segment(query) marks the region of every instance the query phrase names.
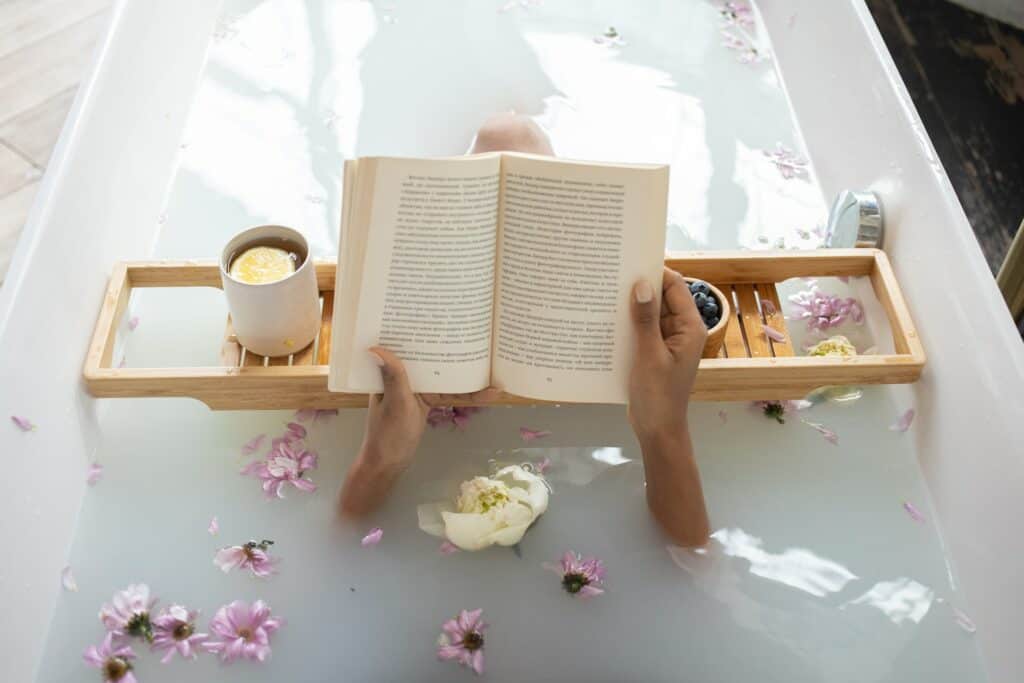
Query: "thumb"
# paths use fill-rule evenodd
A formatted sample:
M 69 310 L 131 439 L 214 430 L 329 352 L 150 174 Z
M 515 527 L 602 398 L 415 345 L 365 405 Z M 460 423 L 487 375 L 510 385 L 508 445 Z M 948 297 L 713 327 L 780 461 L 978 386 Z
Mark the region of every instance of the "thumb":
M 631 299 L 631 316 L 636 337 L 638 349 L 649 349 L 661 347 L 663 343 L 660 326 L 660 315 L 659 304 L 653 287 L 647 280 L 641 279 L 633 287 Z
M 372 361 L 381 369 L 385 400 L 390 396 L 412 393 L 407 374 L 401 360 L 390 351 L 381 347 L 371 347 L 368 352 Z

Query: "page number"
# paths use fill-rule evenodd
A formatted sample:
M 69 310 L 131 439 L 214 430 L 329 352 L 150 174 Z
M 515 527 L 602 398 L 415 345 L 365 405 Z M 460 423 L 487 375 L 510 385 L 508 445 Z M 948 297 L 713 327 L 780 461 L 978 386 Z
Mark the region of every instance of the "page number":
M 434 370 L 433 372 L 434 376 L 440 376 L 440 372 L 438 370 Z
M 546 377 L 546 381 L 549 383 L 553 382 L 553 381 L 552 377 L 548 376 L 550 377 Z

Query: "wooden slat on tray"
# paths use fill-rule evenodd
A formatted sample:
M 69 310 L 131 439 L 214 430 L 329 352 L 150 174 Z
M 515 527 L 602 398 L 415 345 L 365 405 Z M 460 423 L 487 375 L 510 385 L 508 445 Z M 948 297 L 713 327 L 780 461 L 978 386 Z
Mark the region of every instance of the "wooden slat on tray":
M 729 304 L 732 312 L 726 330 L 723 347 L 728 358 L 746 358 L 750 356 L 743 338 L 740 322 L 734 301 L 730 299 Z M 716 285 L 717 288 L 722 291 L 725 296 L 732 297 L 733 289 L 731 285 Z
M 98 368 L 102 367 L 110 368 L 119 324 L 128 306 L 131 292 L 131 282 L 126 264 L 118 263 L 114 267 L 102 305 L 87 357 L 87 365 Z
M 316 346 L 316 339 L 312 342 L 300 351 L 293 354 L 291 363 L 293 366 L 312 365 Z
M 757 284 L 756 289 L 762 305 L 762 312 L 765 322 L 772 327 L 785 335 L 785 341 L 780 342 L 772 340 L 771 345 L 775 357 L 793 356 L 794 352 L 790 335 L 786 323 L 776 286 L 772 284 Z M 770 312 L 764 310 L 771 307 L 775 309 Z M 769 301 L 772 307 L 764 306 Z
M 229 314 L 227 321 L 224 340 L 222 344 L 220 355 L 222 365 L 229 367 L 239 367 L 242 353 L 242 348 L 239 344 L 236 336 L 234 332 L 232 322 Z
M 771 349 L 769 345 L 769 340 L 765 334 L 754 291 L 754 285 L 744 284 L 734 285 L 740 315 L 743 325 L 747 344 L 752 358 L 771 357 Z
M 316 364 L 321 365 L 328 365 L 329 363 L 332 332 L 332 323 L 334 303 L 334 291 L 324 291 L 323 296 L 321 326 L 318 341 Z
M 267 358 L 267 365 L 270 367 L 290 366 L 290 355 L 285 355 L 283 356 L 276 356 Z
M 244 357 L 242 367 L 264 367 L 265 363 L 265 357 L 254 353 L 253 353 L 247 349 Z

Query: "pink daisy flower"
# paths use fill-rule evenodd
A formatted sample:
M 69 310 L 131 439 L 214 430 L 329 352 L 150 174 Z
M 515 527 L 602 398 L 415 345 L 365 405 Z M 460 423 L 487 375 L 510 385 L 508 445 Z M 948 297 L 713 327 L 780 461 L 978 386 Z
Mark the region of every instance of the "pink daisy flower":
M 544 563 L 544 567 L 561 575 L 563 588 L 569 593 L 584 598 L 594 597 L 603 593 L 602 585 L 606 575 L 606 571 L 602 561 L 594 557 L 583 558 L 580 554 L 568 550 L 563 556 L 559 564 Z
M 98 617 L 110 633 L 119 638 L 130 637 L 144 638 L 148 642 L 153 642 L 153 633 L 150 612 L 157 601 L 156 597 L 151 597 L 149 587 L 144 584 L 132 584 L 125 589 L 114 594 L 111 603 L 102 605 Z
M 167 651 L 160 662 L 165 663 L 170 661 L 176 652 L 186 659 L 195 659 L 198 654 L 197 647 L 209 637 L 204 633 L 196 633 L 195 622 L 198 612 L 189 610 L 181 605 L 171 605 L 153 619 L 154 635 L 152 646 L 153 651 Z
M 445 424 L 450 424 L 458 429 L 464 429 L 470 420 L 472 416 L 485 409 L 481 407 L 465 406 L 467 407 L 439 407 L 431 408 L 427 417 L 427 421 L 430 426 L 435 428 Z
M 240 659 L 248 659 L 263 662 L 271 655 L 270 636 L 284 624 L 282 619 L 271 616 L 271 610 L 263 601 L 258 600 L 250 605 L 242 601 L 235 601 L 218 609 L 210 624 L 211 638 L 201 645 L 207 651 L 218 655 L 222 662 L 230 663 Z
M 784 415 L 793 412 L 806 409 L 811 406 L 811 402 L 804 400 L 787 400 L 783 401 L 753 401 L 753 407 L 761 411 L 767 417 L 774 419 L 781 425 L 785 423 Z
M 484 673 L 484 642 L 483 631 L 489 626 L 481 620 L 482 609 L 469 610 L 462 610 L 457 617 L 450 619 L 442 624 L 442 633 L 439 637 L 437 655 L 440 660 L 455 660 L 464 666 L 471 668 L 478 676 Z
M 753 9 L 745 2 L 726 1 L 720 6 L 720 13 L 727 25 L 735 24 L 747 28 L 752 28 L 754 24 Z
M 101 670 L 103 677 L 103 681 L 114 683 L 138 683 L 132 671 L 132 665 L 129 660 L 136 658 L 131 646 L 126 645 L 114 647 L 114 632 L 108 632 L 102 644 L 98 647 L 94 645 L 87 648 L 83 654 L 83 658 L 87 664 Z
M 227 574 L 234 569 L 250 569 L 254 575 L 260 578 L 265 578 L 276 573 L 275 565 L 278 560 L 268 555 L 268 549 L 274 542 L 263 538 L 262 542 L 250 541 L 242 545 L 231 546 L 220 549 L 215 555 L 212 563 Z

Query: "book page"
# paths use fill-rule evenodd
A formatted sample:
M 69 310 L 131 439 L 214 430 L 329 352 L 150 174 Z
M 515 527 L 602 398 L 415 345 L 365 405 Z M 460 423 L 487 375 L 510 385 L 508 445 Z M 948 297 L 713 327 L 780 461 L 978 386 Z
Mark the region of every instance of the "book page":
M 668 175 L 666 166 L 597 165 L 529 155 L 505 154 L 502 167 L 502 197 L 492 381 L 511 394 L 555 401 L 625 403 L 634 344 L 629 313 L 629 299 L 633 283 L 645 277 L 660 296 L 664 252 Z
M 462 393 L 480 390 L 489 384 L 500 159 L 498 154 L 446 159 L 414 159 L 372 158 L 359 160 L 352 207 L 346 214 L 344 249 L 338 268 L 353 268 L 349 275 L 339 272 L 341 286 L 349 288 L 338 297 L 351 299 L 338 305 L 334 338 L 349 337 L 332 345 L 329 390 L 379 393 L 382 389 L 380 371 L 365 350 L 377 344 L 395 352 L 404 362 L 414 392 Z

